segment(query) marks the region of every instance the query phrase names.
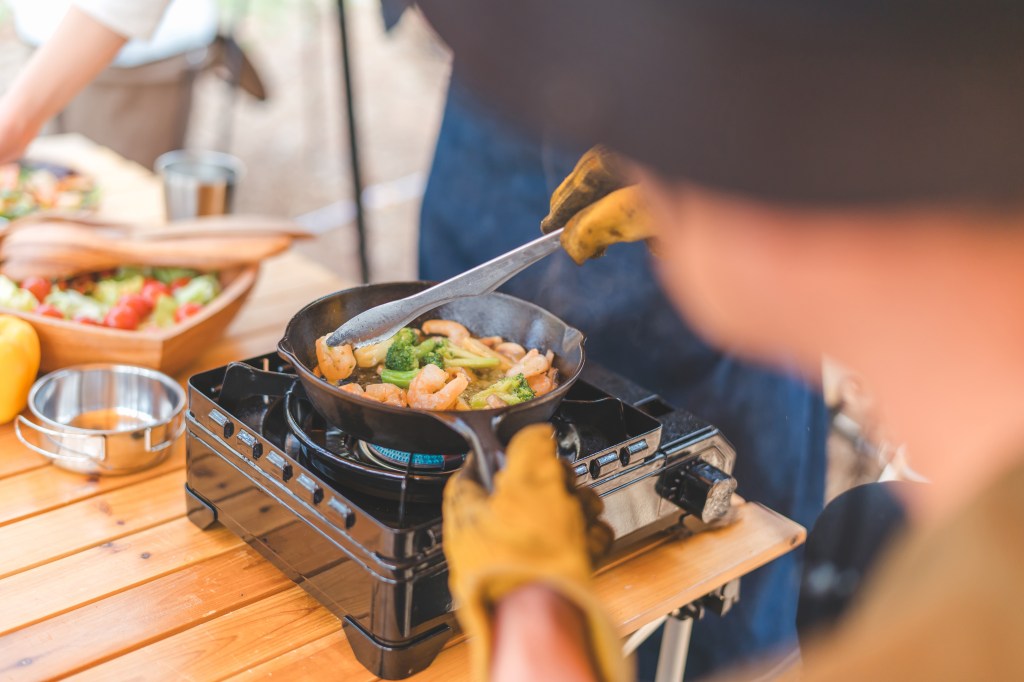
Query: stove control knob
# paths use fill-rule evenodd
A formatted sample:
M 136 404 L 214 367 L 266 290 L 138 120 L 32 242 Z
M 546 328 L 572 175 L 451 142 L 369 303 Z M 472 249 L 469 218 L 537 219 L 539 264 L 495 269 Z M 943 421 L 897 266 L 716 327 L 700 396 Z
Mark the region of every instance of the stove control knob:
M 729 511 L 732 495 L 737 487 L 736 479 L 701 459 L 678 467 L 673 467 L 662 474 L 656 486 L 657 493 L 663 498 L 672 502 L 705 523 L 710 523 L 724 517 Z

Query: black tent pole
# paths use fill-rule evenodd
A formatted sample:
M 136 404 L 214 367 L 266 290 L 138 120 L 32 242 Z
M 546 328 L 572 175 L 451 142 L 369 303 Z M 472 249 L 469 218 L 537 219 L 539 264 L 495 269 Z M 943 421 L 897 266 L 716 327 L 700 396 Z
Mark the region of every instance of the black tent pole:
M 365 216 L 362 195 L 363 186 L 361 178 L 352 85 L 345 5 L 344 0 L 338 0 L 338 10 L 341 62 L 344 90 L 345 107 L 347 116 L 347 129 L 349 144 L 349 154 L 354 200 L 361 282 L 367 283 L 370 277 Z

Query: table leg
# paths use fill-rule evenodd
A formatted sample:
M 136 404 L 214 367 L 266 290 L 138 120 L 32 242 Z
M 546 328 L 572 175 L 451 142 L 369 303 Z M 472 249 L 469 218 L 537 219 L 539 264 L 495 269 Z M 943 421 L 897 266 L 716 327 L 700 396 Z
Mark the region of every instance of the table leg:
M 680 682 L 683 678 L 693 624 L 693 617 L 684 611 L 683 613 L 671 616 L 666 619 L 655 678 L 655 682 Z

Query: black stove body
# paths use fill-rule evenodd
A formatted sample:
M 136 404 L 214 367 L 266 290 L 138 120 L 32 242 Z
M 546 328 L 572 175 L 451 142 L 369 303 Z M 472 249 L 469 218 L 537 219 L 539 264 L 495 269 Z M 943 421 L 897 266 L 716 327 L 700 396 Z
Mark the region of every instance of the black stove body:
M 359 662 L 385 679 L 402 679 L 428 666 L 456 629 L 441 538 L 440 491 L 446 477 L 462 457 L 385 453 L 351 440 L 322 422 L 306 400 L 291 368 L 275 355 L 270 354 L 195 375 L 190 379 L 187 424 L 187 497 L 189 518 L 203 529 L 219 521 L 248 543 L 341 619 L 346 636 Z M 625 547 L 680 525 L 689 514 L 709 523 L 726 514 L 735 483 L 730 474 L 736 454 L 716 428 L 607 371 L 588 367 L 552 420 L 558 432 L 560 455 L 575 472 L 577 486 L 591 486 L 605 501 L 604 519 L 614 528 L 617 547 Z

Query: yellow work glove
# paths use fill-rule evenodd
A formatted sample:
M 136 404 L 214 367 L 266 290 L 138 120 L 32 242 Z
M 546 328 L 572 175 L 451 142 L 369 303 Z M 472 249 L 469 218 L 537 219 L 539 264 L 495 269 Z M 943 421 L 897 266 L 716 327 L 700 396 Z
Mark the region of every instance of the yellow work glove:
M 603 508 L 598 496 L 588 489 L 581 494 L 574 493 L 566 466 L 558 459 L 551 425 L 539 424 L 526 427 L 513 438 L 507 449 L 506 466 L 494 476 L 494 490 L 490 495 L 477 483 L 458 473 L 445 487 L 443 514 L 444 550 L 449 562 L 450 586 L 456 602 L 458 620 L 470 639 L 473 679 L 483 682 L 490 676 L 493 607 L 503 596 L 528 583 L 540 583 L 560 594 L 583 613 L 595 667 L 602 680 L 617 682 L 631 678 L 622 654 L 622 643 L 590 588 L 594 554 L 606 552 L 611 540 L 611 530 L 597 518 Z
M 653 223 L 639 186 L 624 183 L 625 164 L 614 154 L 602 146 L 595 146 L 582 156 L 571 173 L 552 194 L 549 213 L 540 224 L 544 234 L 565 227 L 560 244 L 579 266 L 587 260 L 601 256 L 611 244 L 649 239 L 653 234 Z

